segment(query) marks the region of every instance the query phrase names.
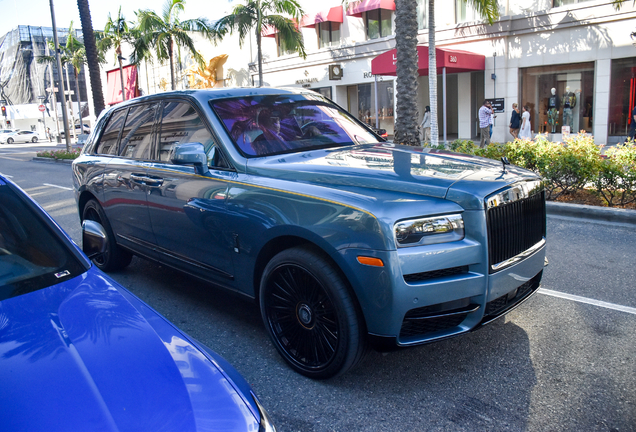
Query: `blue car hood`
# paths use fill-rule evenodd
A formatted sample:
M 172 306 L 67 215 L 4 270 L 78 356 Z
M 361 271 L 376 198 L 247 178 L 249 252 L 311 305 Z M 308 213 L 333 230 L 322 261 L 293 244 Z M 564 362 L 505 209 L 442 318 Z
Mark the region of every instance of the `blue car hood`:
M 0 403 L 3 408 L 0 420 L 3 430 L 91 430 L 172 431 L 211 430 L 220 431 L 259 430 L 256 416 L 225 374 L 189 340 L 157 314 L 92 266 L 88 272 L 64 283 L 2 301 L 0 307 Z
M 248 173 L 281 179 L 333 186 L 339 189 L 350 190 L 361 188 L 392 191 L 448 199 L 461 205 L 466 209 L 472 208 L 483 209 L 483 198 L 509 184 L 522 180 L 538 179 L 535 173 L 513 166 L 507 166 L 504 173 L 502 163 L 488 159 L 446 151 L 381 143 L 324 150 L 309 151 L 250 160 L 248 166 Z

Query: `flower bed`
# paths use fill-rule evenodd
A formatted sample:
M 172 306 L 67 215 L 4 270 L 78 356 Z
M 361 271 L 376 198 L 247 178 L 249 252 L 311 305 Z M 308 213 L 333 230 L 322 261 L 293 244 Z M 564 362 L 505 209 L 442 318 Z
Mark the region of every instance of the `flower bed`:
M 36 153 L 37 157 L 42 157 L 56 159 L 54 160 L 61 159 L 76 159 L 80 154 L 80 149 L 73 149 L 70 151 L 62 150 L 52 151 L 54 150 L 39 152 Z

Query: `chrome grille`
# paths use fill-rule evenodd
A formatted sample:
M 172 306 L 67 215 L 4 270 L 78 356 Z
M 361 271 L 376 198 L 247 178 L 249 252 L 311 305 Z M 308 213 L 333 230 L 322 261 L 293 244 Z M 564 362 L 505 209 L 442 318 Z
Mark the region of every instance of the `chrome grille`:
M 507 199 L 502 203 L 493 198 L 488 199 L 487 220 L 489 268 L 490 273 L 494 273 L 506 267 L 506 262 L 528 250 L 543 241 L 546 234 L 546 223 L 545 192 L 536 188 L 525 194 L 518 194 L 515 200 Z M 498 193 L 498 197 L 504 196 L 508 198 L 505 193 Z M 513 187 L 509 189 L 518 192 L 519 188 Z

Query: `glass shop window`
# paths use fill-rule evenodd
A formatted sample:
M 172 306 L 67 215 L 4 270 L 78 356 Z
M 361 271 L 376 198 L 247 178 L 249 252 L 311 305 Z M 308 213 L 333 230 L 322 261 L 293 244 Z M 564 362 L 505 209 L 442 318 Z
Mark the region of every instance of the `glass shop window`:
M 611 73 L 611 88 L 609 104 L 608 130 L 609 136 L 626 136 L 630 128 L 631 116 L 631 112 L 636 106 L 636 58 L 632 58 L 612 60 Z
M 592 133 L 593 127 L 594 85 L 594 62 L 544 66 L 520 69 L 520 96 L 519 103 L 520 107 L 527 105 L 530 111 L 532 131 L 536 133 L 563 133 L 563 126 L 569 127 L 570 133 L 577 133 L 581 131 Z

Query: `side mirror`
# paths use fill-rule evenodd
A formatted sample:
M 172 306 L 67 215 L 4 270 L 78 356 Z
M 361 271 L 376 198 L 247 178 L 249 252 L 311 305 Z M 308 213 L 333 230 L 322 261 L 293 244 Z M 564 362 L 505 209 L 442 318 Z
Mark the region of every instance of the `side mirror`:
M 194 165 L 196 174 L 203 175 L 208 174 L 208 160 L 204 147 L 201 143 L 195 142 L 197 143 L 187 143 L 174 146 L 171 153 L 170 158 L 171 163 L 178 165 Z
M 106 249 L 107 241 L 107 235 L 103 226 L 97 222 L 89 220 L 84 220 L 82 224 L 82 246 L 83 252 L 87 255 L 90 260 L 104 253 Z

